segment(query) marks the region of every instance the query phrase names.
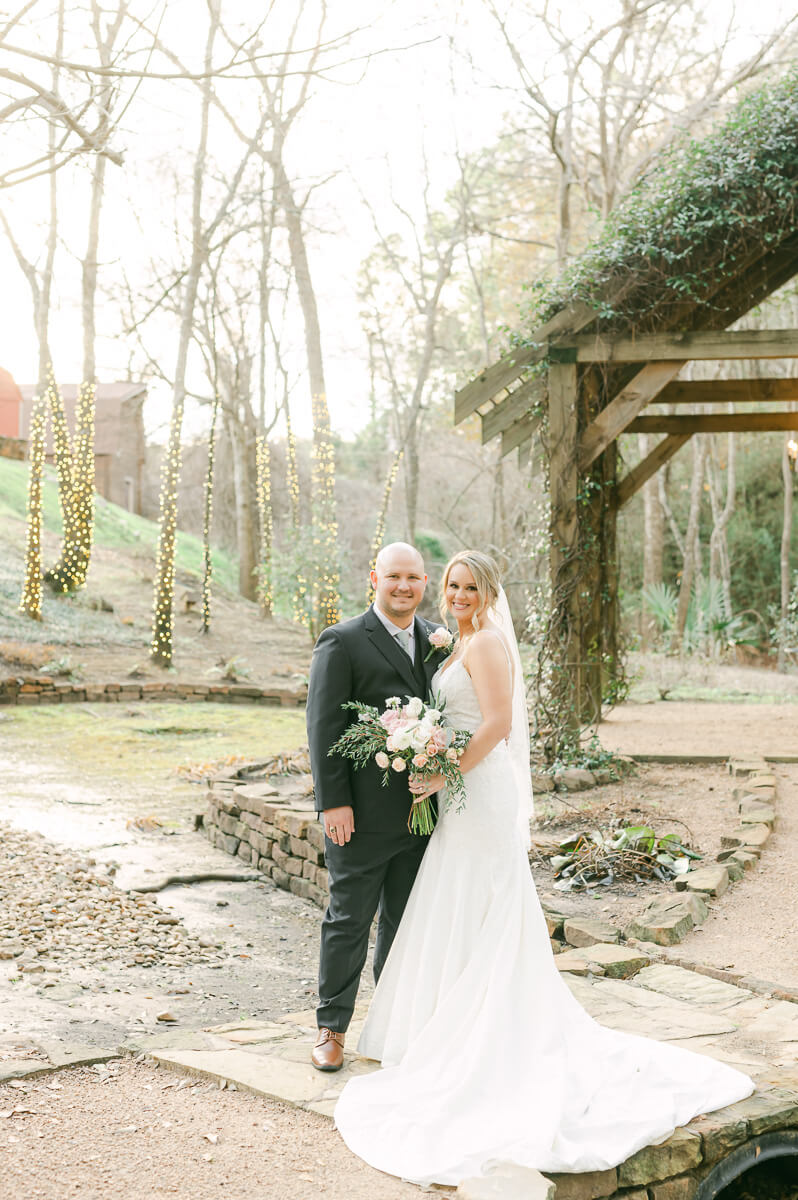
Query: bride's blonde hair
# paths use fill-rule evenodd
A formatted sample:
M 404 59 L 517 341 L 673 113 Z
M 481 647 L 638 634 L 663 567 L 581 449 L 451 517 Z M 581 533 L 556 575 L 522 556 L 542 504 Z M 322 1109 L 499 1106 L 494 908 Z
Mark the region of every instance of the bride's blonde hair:
M 446 590 L 451 570 L 458 564 L 464 565 L 471 572 L 477 588 L 479 607 L 472 620 L 475 631 L 480 627 L 479 620 L 486 610 L 494 604 L 498 598 L 501 585 L 498 566 L 492 557 L 480 551 L 471 549 L 461 551 L 454 555 L 447 564 L 442 578 L 439 609 L 444 622 L 449 614 L 446 599 Z

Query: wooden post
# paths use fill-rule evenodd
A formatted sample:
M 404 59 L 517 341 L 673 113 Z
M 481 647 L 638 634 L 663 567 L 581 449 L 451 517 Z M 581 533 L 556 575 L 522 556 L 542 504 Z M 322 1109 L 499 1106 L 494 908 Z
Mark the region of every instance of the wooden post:
M 553 703 L 559 710 L 555 715 L 559 728 L 578 732 L 582 699 L 579 673 L 581 660 L 580 629 L 577 594 L 578 562 L 578 529 L 577 506 L 578 484 L 577 455 L 577 368 L 575 364 L 551 364 L 549 371 L 549 412 L 550 548 L 552 622 L 550 633 L 555 679 Z

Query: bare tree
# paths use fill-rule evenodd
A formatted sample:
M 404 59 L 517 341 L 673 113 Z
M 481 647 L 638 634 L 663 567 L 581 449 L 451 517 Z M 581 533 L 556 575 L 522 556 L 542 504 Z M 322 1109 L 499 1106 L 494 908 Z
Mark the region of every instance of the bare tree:
M 525 137 L 538 153 L 546 155 L 552 167 L 555 193 L 555 259 L 561 267 L 591 224 L 591 211 L 603 219 L 678 129 L 693 129 L 730 93 L 783 56 L 789 57 L 797 18 L 787 20 L 742 61 L 734 61 L 734 10 L 724 31 L 710 40 L 703 36 L 708 18 L 698 0 L 620 0 L 609 9 L 583 9 L 579 37 L 571 36 L 562 13 L 543 0 L 509 4 L 501 0 L 484 0 L 506 51 L 526 119 Z M 541 43 L 551 48 L 545 73 L 539 71 Z M 535 45 L 534 67 L 526 55 L 527 45 Z

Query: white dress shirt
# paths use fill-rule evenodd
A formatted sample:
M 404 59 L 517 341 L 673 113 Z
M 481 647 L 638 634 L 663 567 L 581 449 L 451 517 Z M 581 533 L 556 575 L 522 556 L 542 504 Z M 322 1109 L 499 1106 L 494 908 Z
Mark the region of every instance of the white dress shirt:
M 375 614 L 392 637 L 396 638 L 398 633 L 407 633 L 410 637 L 409 647 L 406 652 L 401 640 L 398 640 L 398 644 L 403 651 L 407 653 L 412 663 L 415 659 L 415 650 L 414 619 L 410 624 L 405 631 L 400 628 L 381 610 L 375 601 L 373 607 Z

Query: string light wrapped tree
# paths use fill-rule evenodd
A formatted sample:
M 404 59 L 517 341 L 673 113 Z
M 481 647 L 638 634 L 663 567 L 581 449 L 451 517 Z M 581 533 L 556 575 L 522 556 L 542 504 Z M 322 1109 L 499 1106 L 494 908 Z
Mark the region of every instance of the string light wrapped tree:
M 210 544 L 210 533 L 212 520 L 216 430 L 219 405 L 218 393 L 214 400 L 209 436 L 207 469 L 204 498 L 203 529 L 203 578 L 201 604 L 201 633 L 209 633 L 210 623 L 212 568 L 212 560 Z
M 70 439 L 62 397 L 50 367 L 46 400 L 52 418 L 55 456 L 63 521 L 63 539 L 60 557 L 56 564 L 45 573 L 44 579 L 55 592 L 66 593 L 75 591 L 85 584 L 90 562 L 93 537 L 95 480 L 94 449 L 95 386 L 89 382 L 80 385 L 76 406 L 74 439 Z
M 46 398 L 40 397 L 36 400 L 31 419 L 29 443 L 30 470 L 28 483 L 25 575 L 20 610 L 31 619 L 40 621 L 42 617 L 42 557 L 41 548 L 42 526 L 42 484 L 47 416 Z
M 310 632 L 316 633 L 340 620 L 340 578 L 338 564 L 337 524 L 335 498 L 335 450 L 330 426 L 329 413 L 325 395 L 317 394 L 313 396 L 312 507 L 312 540 L 313 600 Z
M 271 454 L 268 439 L 264 434 L 257 439 L 256 459 L 257 473 L 257 494 L 260 523 L 260 561 L 258 597 L 262 614 L 266 617 L 273 616 L 273 588 L 272 569 L 273 525 L 271 499 Z
M 399 468 L 404 455 L 404 449 L 400 448 L 396 451 L 385 485 L 369 557 L 369 572 L 375 569 L 377 556 L 384 541 L 389 503 Z M 370 605 L 374 597 L 374 590 L 369 579 L 366 595 L 366 606 Z

